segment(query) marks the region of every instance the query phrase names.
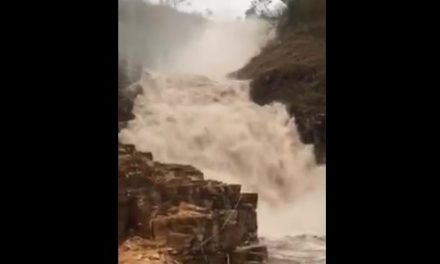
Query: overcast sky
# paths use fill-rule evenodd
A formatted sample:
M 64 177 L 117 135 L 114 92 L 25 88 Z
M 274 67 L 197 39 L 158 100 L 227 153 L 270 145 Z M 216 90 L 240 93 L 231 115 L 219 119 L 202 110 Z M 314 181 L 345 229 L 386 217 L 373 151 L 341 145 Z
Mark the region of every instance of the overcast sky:
M 249 8 L 251 0 L 189 0 L 192 4 L 192 8 L 198 10 L 203 10 L 207 8 L 213 11 L 214 17 L 219 18 L 227 18 L 234 19 L 239 16 L 243 16 L 245 11 Z
M 243 17 L 245 12 L 250 6 L 251 0 L 186 0 L 191 3 L 191 5 L 183 4 L 182 5 L 181 9 L 185 11 L 202 11 L 202 12 L 208 8 L 213 11 L 214 15 L 213 16 L 214 19 L 235 19 L 238 17 Z M 159 2 L 159 0 L 152 0 L 149 2 Z M 279 0 L 274 0 L 274 4 L 281 1 Z

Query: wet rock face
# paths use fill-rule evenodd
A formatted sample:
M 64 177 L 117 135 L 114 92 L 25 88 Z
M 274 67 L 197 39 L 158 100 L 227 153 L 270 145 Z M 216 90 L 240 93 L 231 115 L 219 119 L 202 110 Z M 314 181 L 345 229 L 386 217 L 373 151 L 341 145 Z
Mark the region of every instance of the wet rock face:
M 251 87 L 250 96 L 253 101 L 261 105 L 268 104 L 274 102 L 281 102 L 285 104 L 290 115 L 294 117 L 301 140 L 305 144 L 314 144 L 315 159 L 318 164 L 325 164 L 326 148 L 326 122 L 325 107 L 326 103 L 325 98 L 325 78 L 322 70 L 316 69 L 312 67 L 301 65 L 296 65 L 288 70 L 280 71 L 275 70 L 258 77 L 251 82 Z
M 119 237 L 121 243 L 134 236 L 165 245 L 160 252 L 162 263 L 171 263 L 175 261 L 182 263 L 234 263 L 240 264 L 250 262 L 261 263 L 267 260 L 267 251 L 265 247 L 258 246 L 257 225 L 257 216 L 256 212 L 258 197 L 257 193 L 241 193 L 241 185 L 233 185 L 211 180 L 205 180 L 202 172 L 190 165 L 170 164 L 154 162 L 152 154 L 136 151 L 133 145 L 125 145 L 119 144 Z
M 118 121 L 120 124 L 120 129 L 124 126 L 125 122 L 134 119 L 132 112 L 135 97 L 142 92 L 142 88 L 134 83 L 140 79 L 141 75 L 141 69 L 139 68 L 130 74 L 128 71 L 127 64 L 121 61 L 118 67 Z
M 326 128 L 325 116 L 326 110 L 326 46 L 325 1 L 317 1 L 291 1 L 292 7 L 281 18 L 277 27 L 277 36 L 264 47 L 259 54 L 250 60 L 247 65 L 230 75 L 238 79 L 251 80 L 250 98 L 256 103 L 262 105 L 274 102 L 280 102 L 285 104 L 291 116 L 295 117 L 299 132 L 305 144 L 313 144 L 315 149 L 315 155 L 318 165 L 326 162 L 325 132 Z M 324 122 L 320 121 L 324 113 Z
M 313 144 L 315 157 L 317 164 L 326 164 L 326 115 L 324 114 L 309 113 L 302 116 L 299 112 L 295 116 L 295 121 L 301 140 L 305 144 Z M 292 112 L 291 115 L 295 115 Z
M 316 160 L 318 164 L 325 164 L 326 162 L 326 117 L 324 114 L 316 123 L 315 121 L 314 130 L 313 129 L 314 133 L 313 139 L 314 137 L 313 145 L 314 143 L 314 149 Z
M 301 64 L 299 65 L 291 65 L 285 69 L 270 70 L 254 78 L 251 82 L 250 98 L 257 104 L 262 105 L 278 102 L 285 104 L 290 116 L 294 117 L 301 139 L 304 144 L 314 144 L 315 159 L 318 164 L 325 164 L 326 150 L 326 110 L 325 87 L 326 83 L 325 78 L 325 74 L 321 65 L 313 67 Z

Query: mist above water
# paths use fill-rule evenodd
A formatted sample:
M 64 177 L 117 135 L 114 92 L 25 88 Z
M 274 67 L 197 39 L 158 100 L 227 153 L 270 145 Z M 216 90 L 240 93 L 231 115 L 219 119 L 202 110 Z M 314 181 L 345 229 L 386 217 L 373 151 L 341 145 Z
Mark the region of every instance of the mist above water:
M 293 120 L 288 115 L 283 105 L 278 104 L 259 106 L 249 100 L 249 84 L 245 81 L 228 80 L 224 76 L 244 65 L 270 37 L 270 27 L 265 23 L 257 21 L 226 23 L 207 23 L 196 37 L 172 52 L 155 70 L 145 74 L 140 82 L 145 92 L 137 97 L 133 111 L 136 117 L 119 135 L 122 142 L 135 144 L 138 149 L 152 152 L 156 160 L 163 162 L 173 162 L 190 164 L 202 170 L 207 178 L 242 184 L 244 191 L 259 192 L 259 235 L 269 237 L 309 233 L 325 235 L 325 167 L 317 167 L 314 162 L 311 146 L 306 146 L 301 143 Z
M 170 56 L 162 61 L 162 67 L 158 68 L 161 72 L 172 73 L 188 73 L 220 78 L 225 76 L 230 72 L 238 69 L 243 66 L 252 57 L 258 54 L 261 48 L 271 36 L 273 38 L 273 32 L 269 24 L 256 20 L 249 20 L 241 22 L 216 22 L 210 21 L 205 23 L 201 28 L 199 34 L 183 45 Z

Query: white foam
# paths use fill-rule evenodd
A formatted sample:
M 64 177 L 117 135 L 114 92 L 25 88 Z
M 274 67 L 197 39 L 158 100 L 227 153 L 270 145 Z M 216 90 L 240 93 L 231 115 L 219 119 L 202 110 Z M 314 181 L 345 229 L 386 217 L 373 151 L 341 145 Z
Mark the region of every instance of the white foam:
M 163 162 L 173 162 L 190 164 L 199 168 L 205 173 L 205 177 L 232 183 L 241 183 L 245 191 L 259 192 L 259 207 L 258 212 L 259 236 L 274 237 L 302 233 L 325 234 L 325 167 L 317 167 L 314 162 L 311 147 L 303 145 L 300 141 L 293 120 L 289 118 L 284 106 L 280 104 L 259 106 L 250 101 L 248 94 L 249 88 L 248 82 L 228 80 L 222 77 L 228 72 L 235 70 L 251 58 L 262 43 L 261 32 L 265 30 L 264 25 L 240 23 L 233 28 L 227 28 L 235 25 L 220 24 L 209 29 L 196 41 L 170 60 L 167 68 L 160 73 L 152 73 L 139 83 L 143 86 L 144 94 L 137 97 L 133 111 L 136 117 L 120 135 L 120 141 L 135 144 L 138 149 L 152 152 L 156 160 Z

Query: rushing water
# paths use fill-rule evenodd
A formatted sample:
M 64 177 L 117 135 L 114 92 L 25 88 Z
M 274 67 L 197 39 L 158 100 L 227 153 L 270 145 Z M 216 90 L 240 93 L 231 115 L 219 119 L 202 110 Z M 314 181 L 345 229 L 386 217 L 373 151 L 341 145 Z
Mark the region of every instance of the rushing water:
M 261 243 L 266 244 L 268 248 L 270 256 L 269 259 L 269 263 L 274 264 L 325 264 L 326 260 L 326 244 L 325 237 L 322 237 L 310 235 L 299 235 L 295 236 L 288 236 L 276 239 L 261 238 Z
M 325 167 L 315 165 L 311 147 L 301 144 L 293 119 L 289 117 L 283 105 L 279 104 L 260 106 L 253 103 L 249 98 L 249 84 L 245 81 L 230 80 L 223 77 L 227 72 L 234 70 L 246 62 L 261 47 L 261 25 L 249 24 L 241 24 L 233 28 L 228 25 L 216 25 L 207 29 L 205 33 L 191 45 L 182 50 L 167 66 L 159 72 L 147 71 L 139 83 L 143 88 L 143 94 L 137 97 L 133 112 L 136 117 L 119 135 L 122 142 L 135 144 L 138 149 L 152 152 L 157 161 L 190 164 L 202 170 L 207 178 L 242 184 L 244 191 L 259 192 L 258 224 L 263 243 L 268 245 L 271 263 L 325 263 Z M 215 50 L 219 40 L 231 40 L 223 46 L 227 50 Z

